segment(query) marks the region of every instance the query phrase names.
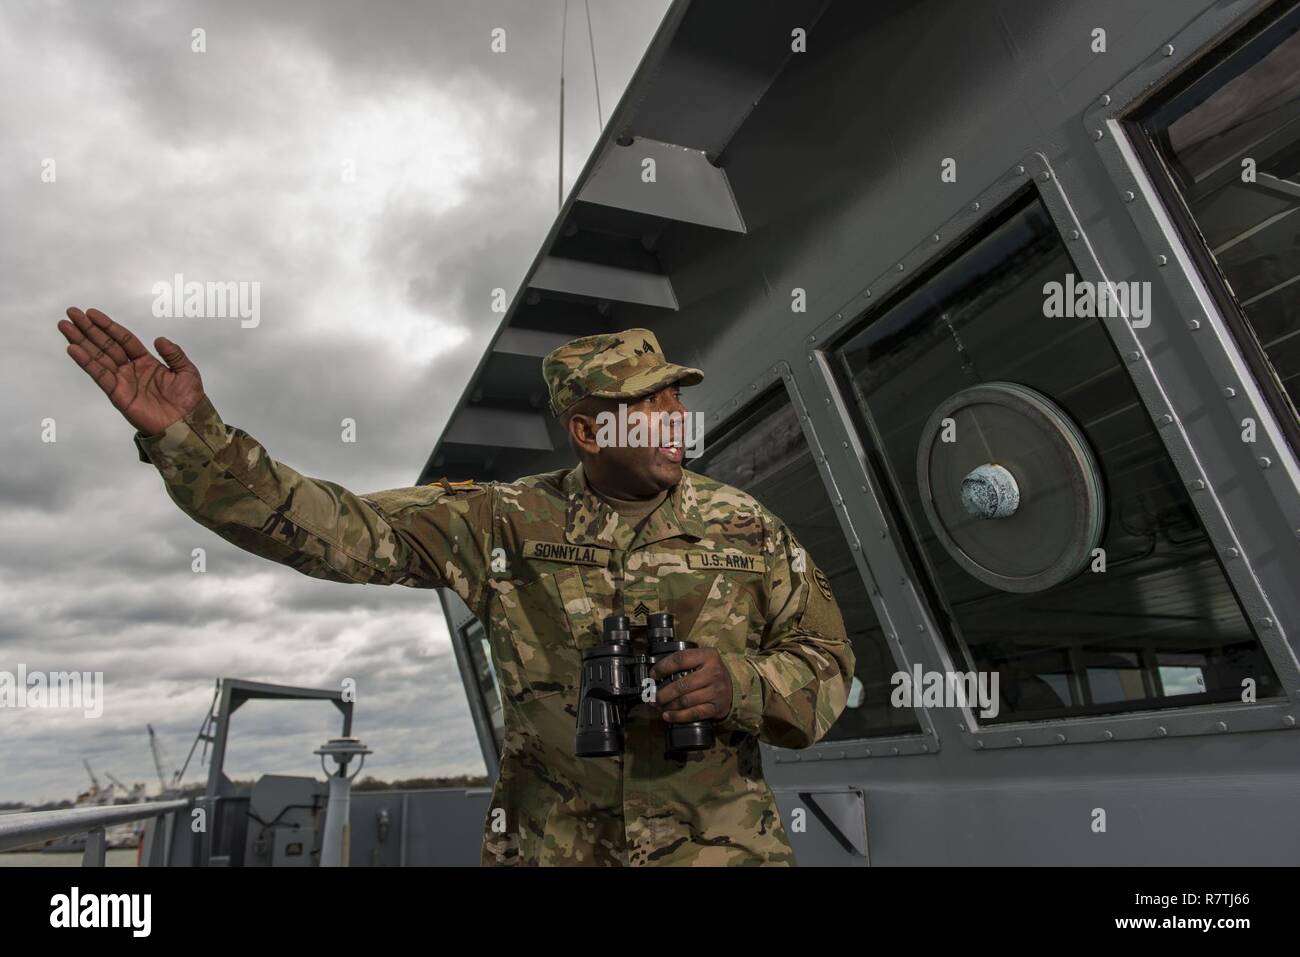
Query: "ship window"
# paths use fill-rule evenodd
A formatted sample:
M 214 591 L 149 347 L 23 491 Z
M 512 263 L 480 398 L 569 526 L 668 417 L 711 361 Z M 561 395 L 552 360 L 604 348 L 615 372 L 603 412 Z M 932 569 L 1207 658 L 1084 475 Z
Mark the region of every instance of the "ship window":
M 833 353 L 833 368 L 850 400 L 871 466 L 877 474 L 916 579 L 927 596 L 956 661 L 966 670 L 997 672 L 1000 704 L 989 724 L 1242 700 L 1243 680 L 1253 679 L 1260 697 L 1280 694 L 1278 682 L 1230 587 L 1187 493 L 1099 318 L 1057 318 L 1048 298 L 1059 288 L 1080 288 L 1068 255 L 1042 202 L 1025 197 L 1004 209 L 953 258 L 902 292 Z
M 1216 51 L 1213 64 L 1199 70 L 1138 121 L 1146 137 L 1135 137 L 1147 158 L 1169 175 L 1156 177 L 1166 195 L 1171 182 L 1175 191 L 1170 206 L 1188 231 L 1200 233 L 1192 249 L 1208 276 L 1245 356 L 1281 415 L 1293 443 L 1298 438 L 1296 408 L 1300 403 L 1300 240 L 1300 54 L 1300 7 L 1287 16 Z
M 828 579 L 842 613 L 857 663 L 848 705 L 823 740 L 843 740 L 916 733 L 921 731 L 912 710 L 891 707 L 892 677 L 898 670 L 814 461 L 788 394 L 780 388 L 735 424 L 719 439 L 710 439 L 709 450 L 694 470 L 750 493 L 788 527 Z
M 493 667 L 486 633 L 481 623 L 476 619 L 471 619 L 462 630 L 464 645 L 472 661 L 477 686 L 476 690 L 484 712 L 490 719 L 497 752 L 501 752 L 504 733 L 504 712 L 500 689 Z
M 1166 694 L 1172 695 L 1185 694 L 1197 694 L 1203 692 L 1205 688 L 1205 680 L 1203 670 L 1200 666 L 1176 665 L 1167 665 L 1161 664 L 1159 668 L 1159 677 Z

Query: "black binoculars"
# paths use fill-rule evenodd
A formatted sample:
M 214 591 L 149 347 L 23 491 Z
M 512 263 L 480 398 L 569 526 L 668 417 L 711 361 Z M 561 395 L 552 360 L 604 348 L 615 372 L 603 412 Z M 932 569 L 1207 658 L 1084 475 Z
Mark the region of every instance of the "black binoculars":
M 579 757 L 622 755 L 624 748 L 624 729 L 628 708 L 639 702 L 654 664 L 675 652 L 696 647 L 696 643 L 675 639 L 672 613 L 655 613 L 647 616 L 647 624 L 643 626 L 630 625 L 628 616 L 618 615 L 604 618 L 602 642 L 583 651 L 576 734 L 575 755 Z M 712 747 L 715 740 L 712 722 L 705 720 L 687 723 L 667 723 L 665 734 L 665 758 L 679 757 L 681 752 L 704 750 Z M 669 676 L 666 681 L 677 680 L 691 672 L 679 671 Z

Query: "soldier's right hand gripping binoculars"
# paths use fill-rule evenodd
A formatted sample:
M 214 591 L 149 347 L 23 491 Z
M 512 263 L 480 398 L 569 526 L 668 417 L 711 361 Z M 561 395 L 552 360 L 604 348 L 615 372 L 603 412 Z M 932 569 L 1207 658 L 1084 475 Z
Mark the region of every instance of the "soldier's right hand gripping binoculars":
M 575 756 L 596 757 L 622 754 L 624 749 L 624 730 L 628 709 L 640 701 L 652 668 L 659 661 L 678 651 L 697 647 L 696 643 L 675 639 L 673 615 L 667 612 L 647 615 L 647 624 L 643 626 L 630 625 L 628 616 L 616 615 L 604 619 L 602 642 L 583 651 L 575 746 Z M 712 722 L 704 720 L 695 722 L 667 723 L 665 733 L 665 758 L 673 758 L 684 752 L 711 749 L 715 740 Z M 664 680 L 668 682 L 684 677 L 690 671 L 678 671 Z

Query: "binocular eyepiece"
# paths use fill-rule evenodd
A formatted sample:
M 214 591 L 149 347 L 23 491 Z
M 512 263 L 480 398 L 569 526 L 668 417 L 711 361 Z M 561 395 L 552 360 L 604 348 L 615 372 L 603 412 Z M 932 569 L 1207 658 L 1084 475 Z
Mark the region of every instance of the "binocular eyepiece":
M 617 615 L 604 618 L 602 642 L 583 651 L 575 747 L 577 757 L 597 757 L 623 754 L 624 730 L 628 709 L 642 699 L 643 689 L 654 688 L 650 673 L 657 662 L 678 651 L 697 647 L 696 643 L 675 639 L 673 614 L 655 613 L 647 616 L 647 625 L 631 625 L 627 616 Z M 709 749 L 714 745 L 714 728 L 709 720 L 686 723 L 666 723 L 664 757 L 671 758 L 683 752 Z M 690 672 L 678 671 L 664 681 L 678 680 Z

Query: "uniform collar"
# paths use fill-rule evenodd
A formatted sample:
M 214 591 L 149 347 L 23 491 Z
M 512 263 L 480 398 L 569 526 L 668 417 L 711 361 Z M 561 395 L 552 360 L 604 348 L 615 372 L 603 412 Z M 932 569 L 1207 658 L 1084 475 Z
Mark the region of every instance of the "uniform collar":
M 565 535 L 566 541 L 573 544 L 598 546 L 624 550 L 678 537 L 704 538 L 704 524 L 699 511 L 699 495 L 691 472 L 683 470 L 683 479 L 672 488 L 664 501 L 649 517 L 635 539 L 631 527 L 620 521 L 616 510 L 589 488 L 581 463 L 564 476 L 562 487 L 568 498 Z

